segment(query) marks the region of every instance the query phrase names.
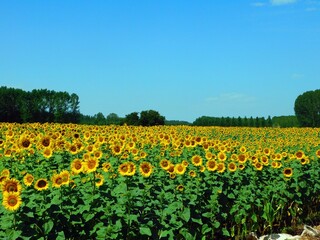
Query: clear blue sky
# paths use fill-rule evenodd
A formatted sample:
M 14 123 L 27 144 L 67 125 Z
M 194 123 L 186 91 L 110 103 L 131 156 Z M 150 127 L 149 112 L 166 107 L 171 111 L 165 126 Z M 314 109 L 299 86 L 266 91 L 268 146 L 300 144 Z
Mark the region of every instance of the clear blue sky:
M 294 102 L 297 96 L 305 91 L 320 89 L 320 0 L 228 0 L 145 0 L 129 1 L 119 0 L 81 1 L 45 1 L 39 0 L 31 1 L 1 0 L 0 5 L 0 85 L 18 88 L 28 91 L 34 89 L 45 89 L 75 93 L 80 97 L 80 111 L 91 116 L 101 111 L 105 116 L 112 112 L 122 117 L 129 113 L 152 109 L 157 111 L 169 120 L 186 120 L 192 122 L 199 116 L 262 117 L 288 115 L 294 115 Z

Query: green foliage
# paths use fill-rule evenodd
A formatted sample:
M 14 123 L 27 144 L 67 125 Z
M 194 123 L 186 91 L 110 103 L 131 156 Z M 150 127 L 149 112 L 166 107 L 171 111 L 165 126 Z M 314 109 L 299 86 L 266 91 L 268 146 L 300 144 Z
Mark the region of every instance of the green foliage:
M 251 117 L 249 119 L 246 117 L 242 118 L 240 117 L 236 118 L 232 117 L 215 117 L 204 116 L 197 118 L 193 123 L 194 126 L 222 126 L 229 127 L 233 126 L 254 127 L 270 127 L 272 126 L 272 122 L 270 116 L 269 116 L 267 120 L 263 117 L 260 118 L 258 117 L 255 118 Z
M 298 96 L 295 101 L 294 108 L 296 116 L 300 124 L 300 126 L 305 127 L 319 127 L 320 125 L 320 90 L 316 90 L 312 91 L 308 91 Z
M 165 117 L 160 115 L 159 112 L 158 112 L 154 110 L 145 110 L 147 111 L 142 111 L 139 117 L 139 113 L 138 112 L 134 112 L 127 115 L 126 116 L 124 122 L 128 125 L 135 125 L 135 126 L 139 125 L 143 126 L 147 126 L 164 125 L 165 123 Z
M 0 122 L 45 122 L 74 123 L 78 123 L 80 115 L 79 108 L 79 97 L 74 93 L 70 95 L 66 92 L 60 92 L 50 91 L 46 89 L 36 90 L 32 90 L 31 92 L 27 92 L 20 89 L 1 87 L 0 90 Z
M 145 126 L 151 126 L 160 125 L 164 125 L 165 121 L 165 117 L 160 115 L 157 111 L 153 110 L 146 110 L 148 111 L 143 111 L 140 113 L 140 117 L 139 121 L 140 125 Z
M 296 116 L 277 116 L 272 118 L 272 125 L 275 127 L 298 127 L 299 125 L 299 124 L 298 120 Z

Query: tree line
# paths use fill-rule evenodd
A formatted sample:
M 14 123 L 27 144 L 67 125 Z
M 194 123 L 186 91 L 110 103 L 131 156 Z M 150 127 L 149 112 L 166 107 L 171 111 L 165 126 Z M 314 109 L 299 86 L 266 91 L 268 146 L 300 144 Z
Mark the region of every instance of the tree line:
M 126 115 L 124 118 L 120 117 L 115 113 L 111 113 L 105 117 L 101 112 L 98 113 L 93 116 L 83 115 L 81 116 L 80 123 L 86 124 L 103 125 L 112 125 L 110 124 L 118 125 L 122 125 L 124 124 L 136 126 L 146 126 L 165 125 L 166 121 L 165 122 L 165 117 L 160 115 L 160 113 L 154 110 L 147 110 L 143 111 L 139 112 L 141 113 L 136 112 L 132 112 L 132 113 Z
M 20 123 L 31 122 L 49 122 L 68 123 L 72 122 L 76 123 L 80 121 L 79 98 L 75 93 L 70 94 L 66 92 L 57 92 L 52 90 L 42 89 L 39 90 L 35 89 L 31 91 L 26 91 L 19 89 L 4 87 L 0 87 L 0 122 L 16 122 Z
M 158 112 L 154 110 L 147 110 L 139 112 L 133 112 L 128 114 L 124 117 L 119 117 L 115 112 L 105 116 L 100 112 L 92 116 L 81 114 L 79 108 L 80 101 L 78 96 L 74 93 L 70 94 L 66 92 L 58 92 L 51 90 L 44 89 L 28 91 L 2 86 L 0 89 L 0 122 L 16 122 L 20 123 L 33 122 L 38 122 L 42 123 L 46 122 L 73 123 L 103 125 L 124 125 L 122 124 L 148 126 L 161 125 L 183 125 L 206 126 L 220 126 L 267 127 L 320 127 L 320 90 L 308 91 L 298 96 L 295 101 L 294 106 L 295 116 L 278 116 L 271 118 L 269 115 L 267 119 L 263 117 L 237 117 L 216 117 L 204 116 L 197 118 L 192 124 L 186 121 L 168 120 Z

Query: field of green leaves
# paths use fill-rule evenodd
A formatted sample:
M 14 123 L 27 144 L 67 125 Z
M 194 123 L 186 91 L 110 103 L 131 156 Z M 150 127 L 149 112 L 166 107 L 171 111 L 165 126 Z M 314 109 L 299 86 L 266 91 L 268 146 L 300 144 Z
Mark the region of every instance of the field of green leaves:
M 251 231 L 263 234 L 281 230 L 302 223 L 314 224 L 320 222 L 320 128 L 292 128 L 288 129 L 272 128 L 164 126 L 148 127 L 118 126 L 95 126 L 68 124 L 22 124 L 0 123 L 0 180 L 1 186 L 0 201 L 0 239 L 167 239 L 242 239 Z

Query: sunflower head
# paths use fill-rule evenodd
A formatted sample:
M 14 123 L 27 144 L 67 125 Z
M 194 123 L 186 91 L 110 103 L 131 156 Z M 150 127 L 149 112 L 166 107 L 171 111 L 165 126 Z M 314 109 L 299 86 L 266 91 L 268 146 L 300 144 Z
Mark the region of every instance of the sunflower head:
M 225 171 L 226 167 L 224 162 L 219 162 L 217 165 L 217 172 L 219 173 L 223 173 Z
M 153 171 L 152 165 L 148 162 L 142 162 L 139 167 L 139 170 L 142 176 L 145 177 L 149 177 Z
M 23 180 L 24 184 L 27 186 L 31 186 L 34 180 L 34 178 L 32 174 L 27 173 L 24 177 Z
M 128 171 L 126 175 L 129 176 L 133 176 L 135 174 L 136 170 L 136 165 L 132 162 L 127 162 L 128 166 Z
M 201 166 L 202 164 L 202 157 L 199 155 L 194 155 L 192 158 L 192 164 L 195 166 Z
M 183 192 L 184 190 L 184 186 L 180 184 L 180 186 L 179 184 L 176 188 L 179 192 Z
M 170 161 L 166 159 L 162 159 L 160 162 L 160 167 L 165 170 L 169 170 L 168 169 L 170 166 Z
M 196 173 L 194 170 L 190 170 L 189 172 L 189 176 L 194 177 L 192 178 L 196 177 L 197 174 Z
M 95 174 L 95 185 L 98 187 L 102 186 L 104 182 L 104 178 L 102 174 L 98 173 L 100 174 L 96 173 L 98 174 Z
M 52 177 L 52 186 L 56 188 L 60 188 L 63 182 L 62 177 L 60 174 L 54 174 Z
M 43 156 L 46 158 L 50 158 L 52 156 L 53 152 L 51 148 L 52 147 L 48 147 L 44 149 L 43 152 Z
M 228 165 L 228 170 L 231 172 L 235 172 L 237 170 L 237 166 L 234 162 L 230 162 Z
M 104 162 L 102 165 L 102 170 L 105 172 L 109 172 L 112 166 L 110 162 Z
M 118 171 L 120 175 L 125 176 L 128 174 L 129 170 L 129 165 L 126 161 L 125 163 L 120 164 L 118 168 Z
M 94 172 L 96 171 L 99 164 L 99 160 L 95 158 L 89 158 L 89 159 L 85 161 L 85 171 L 88 173 Z
M 286 168 L 284 168 L 283 171 L 283 175 L 288 178 L 290 178 L 293 174 L 293 169 L 288 167 Z
M 71 163 L 71 171 L 76 174 L 78 174 L 82 172 L 83 168 L 83 164 L 81 160 L 79 159 L 74 159 Z
M 217 157 L 219 161 L 225 161 L 227 157 L 225 152 L 221 151 L 219 152 Z
M 3 199 L 2 203 L 5 208 L 10 211 L 16 211 L 21 206 L 22 202 L 22 200 L 20 194 L 17 192 L 4 192 L 3 195 Z
M 36 190 L 40 191 L 47 190 L 49 188 L 49 184 L 47 180 L 43 178 L 41 178 L 37 180 L 34 187 L 35 187 Z
M 263 164 L 259 162 L 256 162 L 254 165 L 256 169 L 256 170 L 261 171 L 263 168 Z
M 2 191 L 5 192 L 16 192 L 20 193 L 22 189 L 21 185 L 19 181 L 13 178 L 8 178 L 4 180 L 2 184 Z
M 174 168 L 174 172 L 179 175 L 183 175 L 185 173 L 186 169 L 186 167 L 181 163 L 177 163 L 179 164 L 176 164 Z
M 209 172 L 210 171 L 215 171 L 217 168 L 217 164 L 215 160 L 211 159 L 212 160 L 208 160 L 206 163 L 206 166 Z

